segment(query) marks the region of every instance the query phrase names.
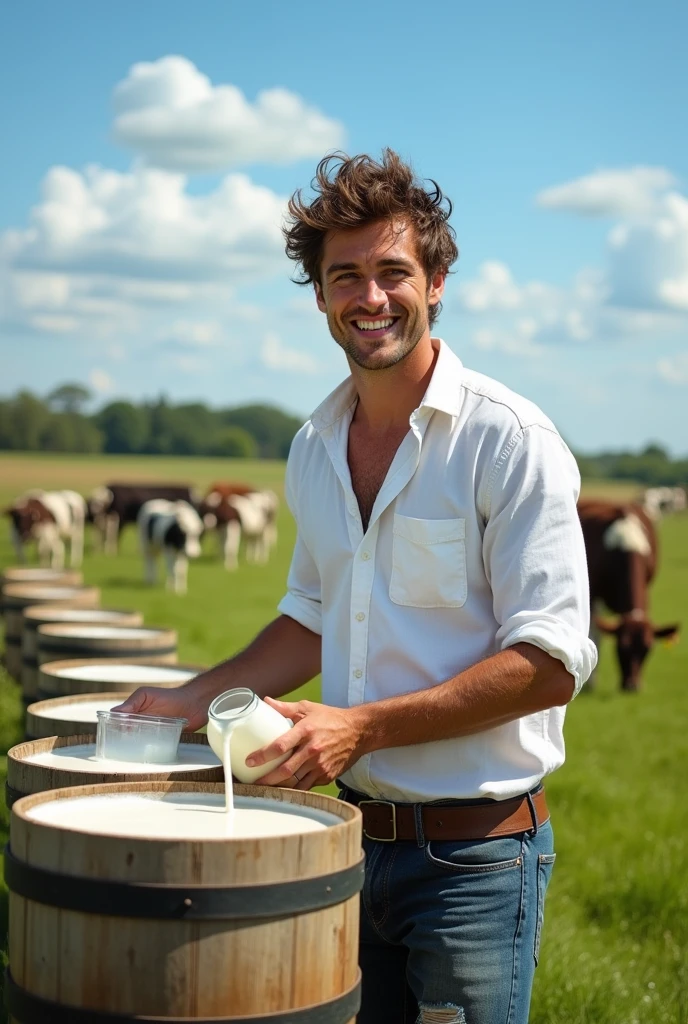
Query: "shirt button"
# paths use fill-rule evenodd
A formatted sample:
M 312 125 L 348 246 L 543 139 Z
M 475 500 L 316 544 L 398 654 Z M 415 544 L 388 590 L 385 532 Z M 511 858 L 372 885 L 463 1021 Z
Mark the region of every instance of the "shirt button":
M 366 561 L 370 559 L 370 553 L 367 551 L 363 551 L 361 556 L 362 560 Z
M 362 670 L 358 669 L 356 669 L 353 674 L 355 678 L 361 678 L 363 674 Z
M 356 620 L 360 622 L 364 621 L 365 617 L 365 613 L 360 612 L 356 614 Z

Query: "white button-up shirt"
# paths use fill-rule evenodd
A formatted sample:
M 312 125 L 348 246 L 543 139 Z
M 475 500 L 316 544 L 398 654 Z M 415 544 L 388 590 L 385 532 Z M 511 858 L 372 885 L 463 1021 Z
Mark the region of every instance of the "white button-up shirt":
M 423 690 L 516 643 L 528 641 L 562 661 L 575 680 L 576 692 L 592 672 L 598 655 L 589 637 L 589 599 L 585 551 L 576 508 L 580 479 L 575 461 L 553 425 L 535 405 L 483 375 L 467 370 L 442 341 L 426 396 L 410 418 L 410 430 L 396 452 L 364 532 L 347 462 L 348 432 L 358 397 L 350 377 L 324 401 L 294 439 L 287 466 L 286 496 L 299 528 L 286 593 L 278 609 L 322 637 L 322 695 L 325 704 L 344 707 Z M 341 779 L 348 787 L 377 798 L 411 802 L 453 798 L 505 798 L 524 793 L 564 762 L 564 707 L 554 707 L 469 736 L 379 750 L 361 757 Z

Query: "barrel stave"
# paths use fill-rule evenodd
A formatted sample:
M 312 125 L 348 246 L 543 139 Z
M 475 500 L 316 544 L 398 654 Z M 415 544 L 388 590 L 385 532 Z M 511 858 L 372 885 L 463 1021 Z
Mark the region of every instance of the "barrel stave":
M 338 904 L 290 917 L 229 921 L 198 921 L 110 918 L 44 906 L 11 893 L 10 965 L 16 983 L 44 998 L 93 1010 L 165 1017 L 235 1017 L 283 1012 L 334 1000 L 357 984 L 358 894 Z M 33 801 L 59 798 L 65 791 L 29 797 L 16 804 L 12 816 L 12 851 L 25 862 L 80 877 L 187 885 L 267 884 L 328 874 L 356 863 L 360 857 L 361 827 L 358 809 L 321 795 L 237 785 L 237 794 L 274 797 L 338 813 L 342 824 L 305 835 L 254 839 L 176 841 L 103 836 L 56 829 L 24 818 Z M 175 782 L 111 787 L 82 787 L 78 794 L 111 791 L 222 792 L 221 785 L 184 785 Z M 54 962 L 48 971 L 40 963 L 45 955 Z

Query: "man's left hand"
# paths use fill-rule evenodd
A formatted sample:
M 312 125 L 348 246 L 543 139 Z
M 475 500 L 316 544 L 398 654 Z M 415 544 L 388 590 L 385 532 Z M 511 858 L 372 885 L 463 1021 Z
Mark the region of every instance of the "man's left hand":
M 256 781 L 256 785 L 271 785 L 308 791 L 315 786 L 328 784 L 349 768 L 362 754 L 363 721 L 364 717 L 359 708 L 342 709 L 305 700 L 297 702 L 285 702 L 266 697 L 265 702 L 295 723 L 293 727 L 270 744 L 248 756 L 245 763 L 250 767 L 262 765 L 287 753 L 290 755 L 285 762 Z

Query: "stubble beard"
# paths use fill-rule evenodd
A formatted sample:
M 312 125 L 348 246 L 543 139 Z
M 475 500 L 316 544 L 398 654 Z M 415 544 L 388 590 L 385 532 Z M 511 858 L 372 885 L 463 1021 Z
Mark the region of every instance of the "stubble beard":
M 339 321 L 328 310 L 327 315 L 328 327 L 333 338 L 350 360 L 362 369 L 371 370 L 387 369 L 399 363 L 413 351 L 428 328 L 429 322 L 427 312 L 420 309 L 415 312 L 412 318 L 408 315 L 403 331 L 387 354 L 381 358 L 378 350 L 364 351 L 357 346 L 357 339 L 352 336 L 346 325 Z

